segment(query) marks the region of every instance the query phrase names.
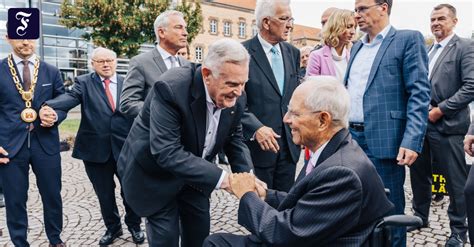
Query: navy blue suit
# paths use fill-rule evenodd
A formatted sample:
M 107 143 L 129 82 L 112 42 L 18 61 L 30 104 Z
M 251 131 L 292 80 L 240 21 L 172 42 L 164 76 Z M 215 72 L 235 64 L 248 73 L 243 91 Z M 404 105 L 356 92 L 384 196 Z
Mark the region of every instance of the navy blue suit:
M 246 192 L 240 200 L 238 212 L 238 223 L 250 231 L 251 235 L 241 236 L 226 234 L 211 235 L 203 245 L 207 247 L 242 246 L 342 246 L 366 246 L 370 235 L 377 221 L 392 210 L 393 205 L 385 195 L 383 184 L 374 167 L 363 151 L 351 137 L 348 129 L 343 129 L 334 135 L 322 152 L 313 171 L 306 175 L 306 166 L 302 169 L 294 185 L 288 193 L 269 189 L 264 202 L 253 192 Z
M 25 104 L 16 88 L 8 66 L 7 59 L 3 59 L 0 63 L 0 117 L 0 144 L 9 154 L 10 163 L 0 166 L 0 175 L 3 181 L 7 218 L 7 224 L 12 242 L 17 246 L 28 246 L 27 237 L 27 230 L 28 226 L 26 206 L 28 186 L 29 165 L 31 164 L 32 169 L 36 176 L 38 188 L 42 198 L 44 209 L 46 233 L 51 244 L 61 243 L 60 234 L 62 230 L 62 204 L 60 192 L 61 188 L 61 167 L 59 137 L 57 125 L 66 117 L 65 113 L 58 113 L 58 120 L 53 127 L 47 128 L 41 127 L 39 117 L 31 124 L 35 127 L 30 131 L 30 124 L 23 122 L 20 117 L 21 111 L 25 108 Z M 32 106 L 38 113 L 41 106 L 46 100 L 54 98 L 64 93 L 63 82 L 58 69 L 44 62 L 40 62 L 37 84 L 36 83 Z
M 404 214 L 405 200 L 403 186 L 405 179 L 405 167 L 397 164 L 396 158 L 400 147 L 406 148 L 419 153 L 422 151 L 423 141 L 427 126 L 428 108 L 430 100 L 430 84 L 428 80 L 428 60 L 423 37 L 419 32 L 408 30 L 396 30 L 392 26 L 383 40 L 373 62 L 363 96 L 363 107 L 364 127 L 362 131 L 355 129 L 350 129 L 352 135 L 374 164 L 386 188 L 390 189 L 390 199 L 395 205 L 395 214 Z M 352 69 L 358 70 L 358 64 L 353 63 L 363 45 L 360 40 L 352 48 L 345 79 L 346 86 Z M 396 245 L 405 245 L 405 229 L 400 228 L 394 238 Z
M 121 228 L 121 222 L 115 198 L 115 188 L 114 175 L 118 176 L 116 163 L 125 140 L 130 130 L 133 120 L 122 114 L 118 109 L 123 81 L 123 77 L 117 75 L 117 94 L 115 110 L 113 112 L 106 95 L 103 83 L 99 75 L 96 72 L 76 77 L 74 86 L 71 91 L 45 103 L 53 108 L 58 112 L 67 111 L 81 103 L 81 123 L 76 138 L 72 156 L 76 158 L 84 161 L 86 171 L 97 195 L 99 200 L 102 215 L 106 228 L 114 232 Z M 129 229 L 133 228 L 139 230 L 141 218 L 132 211 L 125 200 L 124 201 L 126 212 L 125 221 Z

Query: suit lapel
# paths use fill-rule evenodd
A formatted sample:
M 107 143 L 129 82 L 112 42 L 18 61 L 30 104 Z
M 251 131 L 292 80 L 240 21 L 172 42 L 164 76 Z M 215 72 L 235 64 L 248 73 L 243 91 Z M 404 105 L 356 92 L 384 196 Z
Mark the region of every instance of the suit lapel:
M 328 69 L 331 75 L 335 75 L 334 66 L 335 66 L 332 57 L 331 49 L 329 46 L 325 46 L 321 49 L 325 49 L 323 51 L 323 56 L 325 65 Z
M 431 79 L 433 76 L 433 75 L 437 70 L 440 65 L 443 61 L 446 55 L 451 52 L 452 49 L 455 49 L 457 42 L 459 39 L 457 35 L 454 35 L 450 41 L 448 43 L 441 53 L 438 57 L 436 61 L 430 74 L 430 76 L 429 80 L 431 81 Z
M 156 47 L 153 50 L 153 58 L 156 64 L 162 73 L 166 72 L 168 70 L 161 55 Z
M 45 72 L 43 68 L 44 66 L 42 62 L 40 61 L 39 67 L 38 70 L 38 76 L 34 91 L 34 96 L 33 101 L 32 103 L 33 107 L 38 107 L 39 109 L 40 105 L 44 102 L 40 97 L 43 89 L 43 86 L 42 85 L 46 83 L 54 83 L 51 81 L 46 81 L 46 77 Z M 31 76 L 32 80 L 33 80 L 33 75 Z M 16 67 L 15 70 L 16 68 L 18 72 L 18 70 Z M 55 85 L 50 85 L 53 86 Z
M 110 105 L 103 85 L 100 77 L 97 73 L 92 73 L 91 77 L 92 77 L 93 84 L 92 86 L 96 88 L 96 89 L 103 101 L 108 107 L 109 110 L 112 111 L 112 109 Z
M 282 93 L 280 92 L 281 95 L 285 95 L 289 90 L 289 87 L 288 89 L 290 83 L 291 73 L 293 71 L 292 66 L 292 58 L 290 55 L 289 47 L 283 42 L 280 42 L 279 44 L 282 52 L 282 56 L 284 65 L 284 84 L 283 89 L 284 87 L 284 92 Z
M 251 40 L 250 47 L 250 54 L 251 56 L 255 61 L 258 66 L 263 72 L 274 89 L 277 92 L 281 95 L 280 91 L 271 67 L 266 55 L 259 41 L 257 36 L 256 36 Z
M 315 168 L 331 156 L 339 149 L 341 145 L 346 143 L 348 142 L 349 132 L 347 129 L 343 128 L 333 136 L 333 137 L 328 143 L 320 155 L 315 166 Z M 302 179 L 306 176 L 306 166 L 310 164 L 309 163 L 308 161 L 307 163 L 301 170 L 295 183 L 299 182 Z M 314 168 L 313 171 L 314 173 Z
M 202 156 L 203 147 L 204 147 L 206 127 L 206 122 L 207 112 L 205 91 L 203 82 L 201 74 L 201 71 L 196 71 L 194 76 L 193 85 L 193 89 L 191 93 L 192 98 L 191 107 L 192 114 L 194 119 L 196 132 L 197 136 L 197 149 L 199 156 Z
M 388 47 L 393 40 L 396 32 L 395 28 L 391 27 L 387 35 L 383 40 L 373 62 L 366 86 L 366 90 L 368 89 L 373 82 L 374 77 L 379 67 L 381 61 Z
M 121 95 L 123 84 L 124 78 L 118 75 L 117 76 L 117 87 L 116 104 L 116 108 L 114 109 L 119 109 L 120 105 L 119 102 L 120 104 Z
M 345 76 L 344 77 L 344 84 L 347 88 L 348 83 L 348 79 L 350 71 L 351 68 L 352 70 L 352 64 L 357 53 L 358 53 L 362 46 L 362 42 L 360 41 L 359 41 L 352 47 L 351 52 L 351 53 L 348 64 Z
M 214 152 L 216 147 L 221 146 L 221 143 L 226 139 L 225 136 L 229 129 L 231 125 L 233 118 L 235 114 L 235 106 L 222 110 L 219 120 L 219 122 L 216 137 L 216 141 L 212 153 Z

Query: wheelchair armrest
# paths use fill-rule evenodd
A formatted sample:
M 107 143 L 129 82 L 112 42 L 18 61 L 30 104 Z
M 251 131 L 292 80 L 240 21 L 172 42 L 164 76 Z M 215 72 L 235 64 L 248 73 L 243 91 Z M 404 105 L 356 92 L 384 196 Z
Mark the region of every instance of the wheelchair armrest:
M 423 223 L 420 217 L 416 216 L 406 215 L 393 215 L 385 217 L 375 226 L 378 227 L 393 226 L 398 227 L 402 227 L 413 226 L 417 227 L 422 226 Z

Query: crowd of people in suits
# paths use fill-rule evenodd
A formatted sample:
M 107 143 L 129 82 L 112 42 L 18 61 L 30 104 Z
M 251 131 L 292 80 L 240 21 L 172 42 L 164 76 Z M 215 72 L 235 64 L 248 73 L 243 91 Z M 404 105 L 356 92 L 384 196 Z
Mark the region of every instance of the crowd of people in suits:
M 446 178 L 450 201 L 448 212 L 451 234 L 445 246 L 464 246 L 469 228 L 470 243 L 474 242 L 474 224 L 467 223 L 474 218 L 474 171 L 467 166 L 463 152 L 473 156 L 474 130 L 468 105 L 474 100 L 474 41 L 458 37 L 453 31 L 457 22 L 456 9 L 447 3 L 434 6 L 430 16 L 431 30 L 435 38 L 434 44 L 427 48 L 420 32 L 412 30 L 398 30 L 390 24 L 392 0 L 355 0 L 354 11 L 331 8 L 322 13 L 322 46 L 298 49 L 287 42 L 294 23 L 289 0 L 257 0 L 255 13 L 258 35 L 242 43 L 229 39 L 221 39 L 210 45 L 202 64 L 187 62 L 187 31 L 183 13 L 172 10 L 164 11 L 155 19 L 156 48 L 131 59 L 126 78 L 116 74 L 117 56 L 111 49 L 97 47 L 90 55 L 93 72 L 75 78 L 73 87 L 66 92 L 58 69 L 40 60 L 35 53 L 35 41 L 7 39 L 13 52 L 0 63 L 0 105 L 0 185 L 4 192 L 8 231 L 14 246 L 29 246 L 27 239 L 28 220 L 26 206 L 30 165 L 36 177 L 44 208 L 45 230 L 51 247 L 67 246 L 60 236 L 62 230 L 61 169 L 58 128 L 70 109 L 81 104 L 81 120 L 71 157 L 83 160 L 86 173 L 97 196 L 105 229 L 98 245 L 107 246 L 124 233 L 116 200 L 114 176 L 119 179 L 125 212 L 124 220 L 134 243 L 143 244 L 146 236 L 149 246 L 366 246 L 376 223 L 385 215 L 404 214 L 405 204 L 404 184 L 406 167 L 410 168 L 414 214 L 422 219 L 424 225 L 407 231 L 428 227 L 431 198 L 432 165 L 436 163 Z M 210 194 L 217 189 L 223 189 L 239 198 L 238 222 L 250 231 L 248 235 L 221 233 L 210 235 Z M 391 230 L 394 246 L 406 246 L 406 227 L 396 227 Z M 223 149 L 232 172 L 216 166 L 213 160 Z M 305 163 L 299 174 L 295 171 L 303 146 L 305 150 Z M 355 38 L 357 28 L 365 33 L 359 40 Z M 144 217 L 147 236 L 140 226 Z

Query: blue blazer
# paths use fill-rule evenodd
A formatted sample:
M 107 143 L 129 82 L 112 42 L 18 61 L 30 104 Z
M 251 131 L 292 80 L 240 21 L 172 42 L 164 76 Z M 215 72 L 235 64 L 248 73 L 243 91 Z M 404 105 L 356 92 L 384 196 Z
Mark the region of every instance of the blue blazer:
M 424 137 L 426 131 L 430 98 L 430 84 L 428 80 L 428 59 L 422 34 L 418 31 L 406 30 L 397 30 L 392 27 L 383 41 L 377 53 L 372 66 L 363 98 L 364 121 L 365 129 L 364 133 L 366 138 L 368 147 L 374 157 L 381 159 L 391 159 L 396 157 L 401 146 L 420 153 L 422 148 Z M 354 59 L 362 46 L 362 42 L 360 41 L 353 46 L 344 82 L 347 86 L 350 69 L 358 69 L 353 64 Z
M 122 147 L 133 123 L 133 118 L 128 118 L 119 111 L 119 107 L 120 97 L 124 79 L 123 77 L 117 75 L 117 94 L 115 111 L 113 112 L 110 106 L 100 77 L 96 72 L 76 77 L 73 89 L 69 92 L 55 99 L 45 102 L 57 111 L 68 111 L 79 104 L 81 104 L 81 123 L 76 138 L 72 157 L 91 162 L 100 163 L 105 163 L 111 155 L 117 161 Z
M 20 112 L 25 108 L 25 104 L 16 88 L 9 69 L 7 59 L 0 60 L 0 145 L 9 153 L 8 157 L 11 159 L 16 155 L 26 140 L 28 133 L 28 124 L 22 121 L 20 117 Z M 56 97 L 64 93 L 64 86 L 58 69 L 40 60 L 38 79 L 35 87 L 34 96 L 32 103 L 32 107 L 39 113 L 41 106 L 45 101 Z M 58 129 L 57 126 L 67 115 L 63 113 L 58 113 L 58 120 L 53 127 L 47 128 L 41 127 L 39 117 L 33 122 L 34 128 L 32 134 L 37 136 L 39 142 L 45 153 L 50 155 L 58 153 L 60 150 Z

